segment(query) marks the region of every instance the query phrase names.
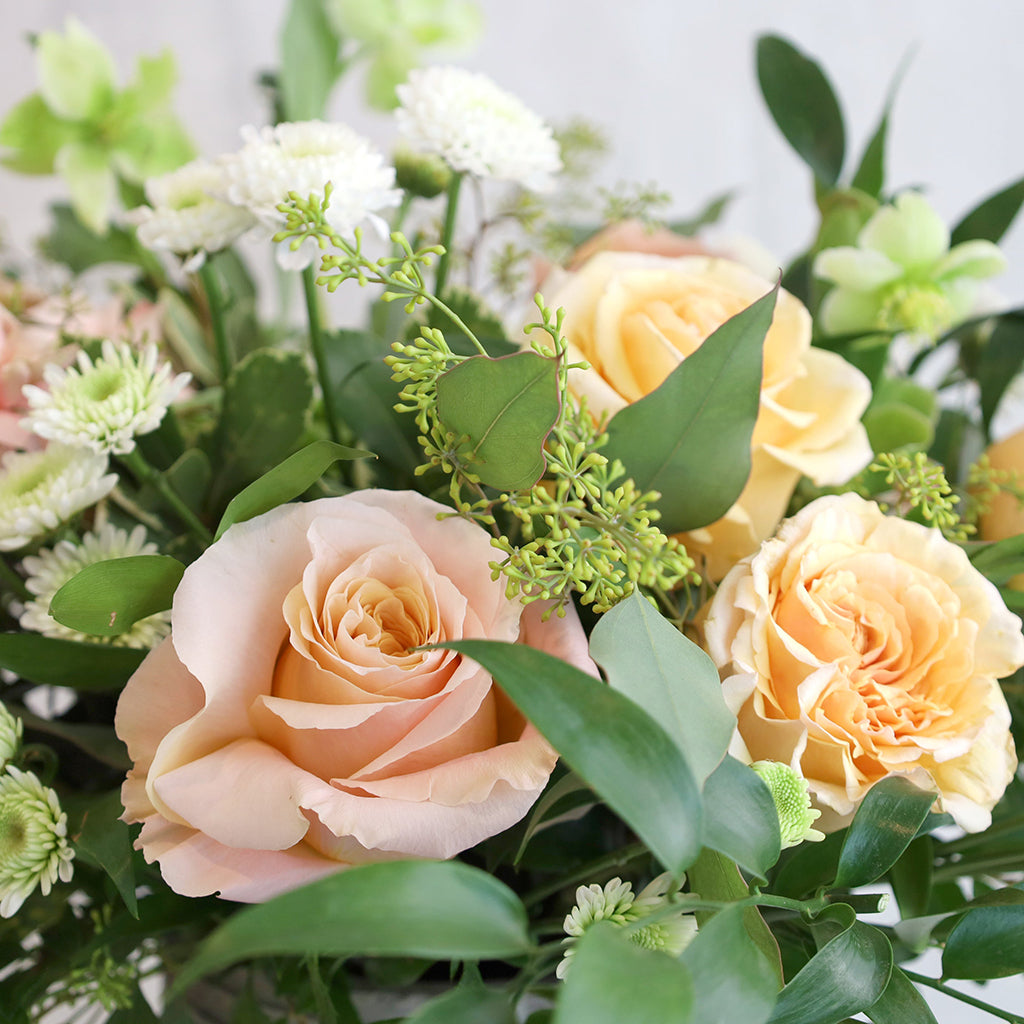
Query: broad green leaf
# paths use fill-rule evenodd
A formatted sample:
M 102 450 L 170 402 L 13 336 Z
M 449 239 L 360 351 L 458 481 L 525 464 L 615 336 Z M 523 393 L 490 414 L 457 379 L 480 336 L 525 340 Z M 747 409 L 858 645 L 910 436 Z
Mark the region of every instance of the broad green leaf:
M 36 41 L 36 52 L 41 94 L 50 108 L 59 116 L 73 120 L 92 120 L 98 118 L 109 105 L 116 87 L 116 73 L 112 56 L 99 40 L 74 17 L 68 17 L 64 33 L 49 31 L 41 32 Z
M 374 456 L 371 452 L 354 449 L 326 440 L 321 440 L 312 443 L 290 456 L 234 497 L 228 506 L 216 531 L 216 540 L 232 525 L 252 518 L 298 497 L 313 485 L 331 465 L 340 460 L 348 460 Z
M 23 720 L 25 728 L 59 738 L 83 751 L 101 764 L 105 764 L 121 772 L 127 771 L 132 765 L 124 744 L 116 735 L 112 726 L 86 723 L 68 723 L 61 719 L 50 719 L 34 715 L 26 709 L 8 702 L 9 710 Z
M 567 764 L 632 828 L 666 869 L 679 875 L 696 859 L 701 847 L 701 797 L 693 776 L 674 742 L 654 720 L 628 698 L 569 664 L 528 646 L 487 641 L 467 640 L 443 644 L 479 662 L 562 756 Z
M 784 861 L 774 879 L 772 889 L 774 893 L 799 899 L 821 886 L 830 886 L 834 881 L 844 836 L 842 832 L 835 832 L 826 836 L 824 841 L 816 843 L 804 843 L 795 848 L 786 851 Z
M 951 232 L 951 246 L 968 240 L 981 239 L 998 243 L 1015 219 L 1024 200 L 1024 178 L 1021 178 L 986 199 L 964 216 Z
M 1008 387 L 1024 365 L 1024 316 L 1018 310 L 999 317 L 991 334 L 981 350 L 979 364 L 975 372 L 980 389 L 980 406 L 983 424 L 987 433 L 990 429 L 992 419 Z
M 751 873 L 762 877 L 778 859 L 780 851 L 780 834 L 778 813 L 768 788 L 754 771 L 728 754 L 704 784 L 703 799 L 706 806 L 715 809 L 715 813 L 705 816 L 704 844 L 724 854 Z
M 462 983 L 456 988 L 432 1000 L 405 1019 L 405 1024 L 515 1024 L 516 1018 L 508 993 L 501 990 L 489 989 L 479 981 Z
M 189 448 L 181 453 L 165 473 L 165 478 L 175 494 L 179 496 L 190 509 L 198 514 L 202 513 L 205 497 L 209 489 L 213 473 L 209 458 L 205 452 L 196 448 Z M 161 428 L 172 418 L 166 415 Z M 153 460 L 147 459 L 153 464 Z
M 191 307 L 176 290 L 166 287 L 159 290 L 158 300 L 164 311 L 164 324 L 165 336 L 170 346 L 185 368 L 201 383 L 208 386 L 217 383 L 219 376 L 207 335 Z
M 138 918 L 138 914 L 132 854 L 132 841 L 128 826 L 119 819 L 123 810 L 119 790 L 115 790 L 91 802 L 72 838 L 79 853 L 91 859 L 109 875 L 133 917 Z
M 326 13 L 323 0 L 291 0 L 280 37 L 280 69 L 278 78 L 286 121 L 300 121 L 325 118 L 328 97 L 342 69 L 339 63 L 339 40 Z
M 943 973 L 945 977 L 980 980 L 1005 977 L 1024 972 L 1024 902 L 1010 905 L 979 907 L 969 910 L 953 928 L 946 940 L 942 958 Z
M 112 226 L 102 235 L 96 233 L 79 220 L 70 207 L 63 204 L 55 204 L 50 207 L 51 229 L 41 242 L 41 249 L 47 258 L 66 266 L 75 274 L 79 274 L 97 265 L 112 262 L 140 265 L 144 265 L 148 257 L 135 242 L 133 234 Z
M 116 168 L 123 178 L 130 182 L 141 185 L 147 178 L 173 171 L 195 157 L 195 148 L 191 139 L 176 116 L 169 110 L 149 111 L 127 127 L 112 150 L 111 155 Z
M 137 621 L 170 608 L 175 590 L 186 567 L 176 559 L 162 555 L 139 555 L 102 561 L 85 567 L 57 591 L 50 604 L 50 613 L 61 624 L 92 636 L 113 637 L 127 632 Z
M 759 38 L 757 45 L 757 74 L 762 94 L 773 118 L 785 138 L 824 185 L 835 185 L 842 169 L 845 147 L 845 133 L 841 111 L 831 85 L 819 66 L 780 36 L 766 35 Z
M 708 655 L 663 618 L 637 591 L 600 617 L 590 639 L 590 654 L 603 670 L 610 685 L 638 704 L 674 739 L 698 784 L 702 784 L 722 761 L 735 729 L 736 719 L 723 700 L 718 671 Z
M 31 682 L 42 685 L 61 685 L 84 691 L 107 691 L 120 689 L 141 663 L 147 652 L 133 648 L 87 643 L 47 637 L 31 633 L 1 633 L 0 638 L 0 666 Z
M 882 876 L 900 857 L 917 834 L 935 801 L 935 794 L 921 789 L 902 777 L 890 777 L 881 780 L 870 788 L 861 803 L 848 829 L 841 853 L 835 884 L 841 888 L 851 888 L 868 884 Z
M 610 460 L 619 459 L 641 491 L 656 490 L 662 495 L 656 506 L 663 515 L 659 526 L 668 533 L 699 528 L 721 517 L 736 500 L 751 471 L 750 441 L 759 407 L 763 342 L 772 319 L 777 289 L 772 291 L 722 325 L 653 392 L 619 411 L 608 424 L 609 441 L 603 453 Z
M 28 174 L 53 174 L 55 157 L 61 147 L 79 137 L 77 126 L 54 115 L 39 94 L 34 93 L 10 110 L 0 126 L 0 145 L 14 151 L 3 156 L 0 163 L 17 173 Z
M 531 951 L 525 911 L 514 893 L 491 875 L 456 861 L 392 861 L 354 867 L 235 914 L 203 942 L 175 979 L 172 999 L 201 977 L 242 960 L 271 955 L 376 956 L 420 956 L 438 959 L 497 959 L 521 956 Z
M 530 840 L 537 832 L 544 828 L 549 814 L 555 807 L 565 801 L 569 808 L 575 809 L 585 804 L 593 805 L 595 799 L 588 786 L 572 772 L 568 772 L 552 785 L 547 788 L 532 809 L 518 849 L 513 862 L 518 864 L 523 855 Z M 563 805 L 560 814 L 567 808 Z
M 922 835 L 911 842 L 900 858 L 890 867 L 889 878 L 902 918 L 911 918 L 925 915 L 929 907 L 934 859 L 934 842 L 930 835 Z
M 161 106 L 170 101 L 178 76 L 176 61 L 173 52 L 169 49 L 165 49 L 159 55 L 153 56 L 142 55 L 137 58 L 134 80 L 125 87 L 117 98 L 117 105 L 123 112 L 130 108 L 131 113 L 136 115 Z
M 575 954 L 556 1003 L 552 1024 L 676 1024 L 696 1024 L 693 1006 L 693 982 L 687 969 L 681 962 L 661 952 L 643 949 L 633 943 L 615 926 L 604 921 L 590 927 L 578 941 Z
M 1024 534 L 1018 534 L 1000 541 L 983 543 L 968 552 L 973 566 L 999 587 L 1006 584 L 1010 579 L 1024 571 Z
M 892 452 L 906 446 L 925 449 L 931 444 L 934 436 L 933 420 L 912 407 L 895 403 L 877 404 L 864 413 L 863 422 L 873 452 Z
M 744 908 L 729 907 L 717 913 L 701 927 L 697 937 L 684 952 L 681 959 L 689 969 L 694 985 L 694 1019 L 702 1024 L 765 1024 L 774 1006 L 779 985 L 771 966 L 750 938 L 745 927 Z
M 437 385 L 437 414 L 443 425 L 459 439 L 468 438 L 460 452 L 484 484 L 503 490 L 524 490 L 532 487 L 543 474 L 546 465 L 543 445 L 560 412 L 556 362 L 531 351 L 495 359 L 482 356 L 472 357 L 455 366 L 440 378 Z
M 894 967 L 887 986 L 878 1000 L 863 1012 L 876 1024 L 937 1024 L 935 1017 L 922 995 L 908 978 L 898 967 Z

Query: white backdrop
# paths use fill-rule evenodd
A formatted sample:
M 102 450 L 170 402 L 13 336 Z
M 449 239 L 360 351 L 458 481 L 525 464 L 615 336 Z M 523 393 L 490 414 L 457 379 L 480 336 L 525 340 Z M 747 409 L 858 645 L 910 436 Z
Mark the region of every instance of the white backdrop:
M 479 47 L 458 62 L 487 72 L 539 112 L 557 122 L 579 113 L 605 127 L 615 147 L 601 180 L 654 182 L 674 196 L 674 214 L 692 214 L 708 197 L 734 187 L 739 193 L 725 226 L 756 238 L 783 262 L 806 245 L 814 225 L 808 174 L 771 123 L 761 103 L 754 73 L 754 40 L 764 30 L 783 34 L 822 62 L 836 86 L 847 120 L 852 163 L 876 124 L 892 75 L 907 53 L 914 53 L 894 110 L 889 157 L 889 185 L 926 185 L 935 207 L 952 223 L 979 199 L 1024 174 L 1024 138 L 1019 114 L 1024 78 L 1018 43 L 1024 35 L 1024 8 L 991 0 L 866 0 L 842 5 L 821 0 L 728 0 L 715 4 L 668 0 L 482 0 L 487 25 Z M 126 78 L 136 55 L 171 47 L 178 57 L 181 77 L 177 108 L 205 156 L 235 149 L 241 123 L 263 123 L 266 107 L 255 83 L 259 70 L 272 67 L 284 0 L 0 0 L 0 113 L 34 88 L 34 65 L 25 33 L 59 26 L 73 12 L 111 47 Z M 63 192 L 53 179 L 26 179 L 0 169 L 0 219 L 6 240 L 22 251 L 45 224 L 45 203 Z M 357 82 L 335 94 L 331 111 L 388 147 L 394 136 L 389 119 L 362 113 Z M 1005 244 L 1012 268 L 997 284 L 1011 301 L 1024 304 L 1024 223 L 1015 225 Z M 942 1024 L 980 1024 L 994 1019 L 937 995 L 933 1004 Z M 987 987 L 983 996 L 1009 1009 L 1024 1010 L 1024 985 L 1019 978 Z

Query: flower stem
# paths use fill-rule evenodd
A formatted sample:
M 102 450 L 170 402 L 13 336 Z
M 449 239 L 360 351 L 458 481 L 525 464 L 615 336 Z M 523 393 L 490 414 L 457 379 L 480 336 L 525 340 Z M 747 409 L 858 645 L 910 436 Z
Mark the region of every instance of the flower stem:
M 310 345 L 317 371 L 317 375 L 323 398 L 324 411 L 330 437 L 336 443 L 340 443 L 341 435 L 328 368 L 324 333 L 322 327 L 315 271 L 311 265 L 302 270 L 302 276 L 308 321 Z
M 137 448 L 122 456 L 118 459 L 126 466 L 139 481 L 151 485 L 170 506 L 198 541 L 206 547 L 213 543 L 213 536 L 207 528 L 174 490 L 163 474 L 158 471 L 146 461 Z
M 525 894 L 523 901 L 526 907 L 538 903 L 567 886 L 583 882 L 609 869 L 623 866 L 632 861 L 649 853 L 648 848 L 642 843 L 637 842 L 594 859 L 581 866 L 570 875 L 538 887 Z
M 942 865 L 934 870 L 933 881 L 937 883 L 955 880 L 964 877 L 973 877 L 1003 871 L 1014 871 L 1024 869 L 1024 853 L 1019 851 L 986 857 L 980 857 L 975 860 L 966 859 Z
M 1024 815 L 1017 815 L 992 825 L 984 832 L 966 835 L 960 838 L 940 845 L 936 851 L 939 856 L 946 857 L 960 853 L 979 845 L 987 845 L 993 837 L 1022 830 L 1024 830 Z
M 198 275 L 206 294 L 221 381 L 226 381 L 234 361 L 226 331 L 224 315 L 224 297 L 216 274 L 208 260 L 199 268 Z
M 1007 1012 L 950 987 L 940 980 L 921 975 L 901 967 L 904 973 L 911 981 L 931 988 L 946 995 L 975 1007 L 1012 1024 L 1024 1024 L 1024 1017 Z
M 434 292 L 439 297 L 443 296 L 450 264 L 450 253 L 453 242 L 457 213 L 459 192 L 463 174 L 453 173 L 446 193 L 446 209 L 441 241 L 444 251 L 439 259 Z
M 26 601 L 31 600 L 32 596 L 27 589 L 23 580 L 4 559 L 0 558 L 0 581 L 12 592 L 21 599 Z

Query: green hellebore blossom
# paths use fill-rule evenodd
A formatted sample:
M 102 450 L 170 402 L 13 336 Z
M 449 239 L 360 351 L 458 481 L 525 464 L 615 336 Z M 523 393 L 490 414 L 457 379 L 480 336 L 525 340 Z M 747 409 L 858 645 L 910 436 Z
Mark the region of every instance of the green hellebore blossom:
M 168 51 L 156 58 L 139 58 L 135 79 L 123 89 L 117 88 L 113 58 L 99 40 L 74 18 L 67 19 L 64 33 L 42 32 L 35 41 L 40 88 L 10 111 L 0 126 L 0 145 L 9 149 L 0 160 L 7 167 L 24 174 L 59 174 L 68 184 L 73 211 L 84 224 L 99 235 L 106 232 L 117 196 L 119 178 L 132 184 L 142 184 L 146 178 L 173 170 L 194 156 L 193 146 L 168 104 L 176 76 L 174 57 Z
M 968 317 L 976 303 L 979 281 L 1004 271 L 1007 262 L 996 245 L 981 239 L 967 241 L 950 248 L 950 231 L 922 195 L 911 191 L 898 195 L 893 204 L 882 206 L 868 221 L 858 235 L 856 246 L 840 246 L 823 250 L 815 259 L 814 274 L 834 284 L 820 308 L 820 322 L 829 335 L 865 334 L 877 331 L 904 332 L 932 340 Z

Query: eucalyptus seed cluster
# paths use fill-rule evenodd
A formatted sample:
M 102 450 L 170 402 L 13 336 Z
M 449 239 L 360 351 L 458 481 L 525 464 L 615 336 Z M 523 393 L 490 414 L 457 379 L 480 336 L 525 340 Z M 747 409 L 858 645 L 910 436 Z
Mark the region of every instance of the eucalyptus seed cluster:
M 880 453 L 868 470 L 885 473 L 885 482 L 893 488 L 894 494 L 888 503 L 878 502 L 883 511 L 893 510 L 904 517 L 915 511 L 919 512 L 927 525 L 937 527 L 950 541 L 961 542 L 967 540 L 976 528 L 963 521 L 959 509 L 960 497 L 954 493 L 941 466 L 928 458 L 924 452 L 910 453 Z

